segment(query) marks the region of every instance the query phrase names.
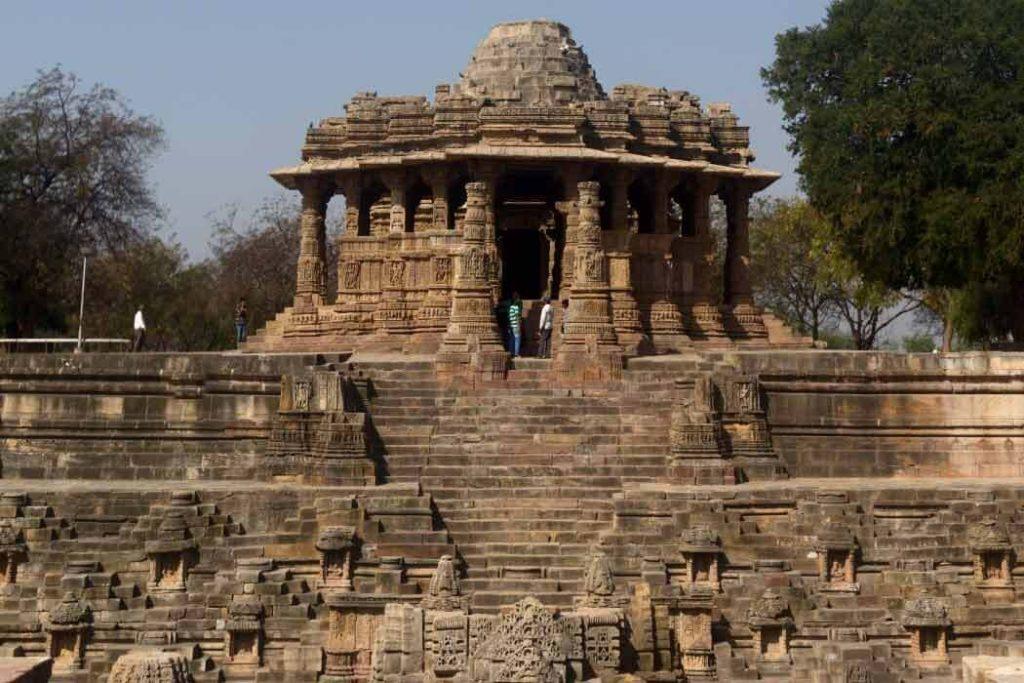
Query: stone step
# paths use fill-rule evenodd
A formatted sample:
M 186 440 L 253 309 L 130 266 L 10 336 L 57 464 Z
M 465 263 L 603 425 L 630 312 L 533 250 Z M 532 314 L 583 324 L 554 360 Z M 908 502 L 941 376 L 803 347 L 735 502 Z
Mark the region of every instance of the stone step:
M 539 518 L 528 519 L 486 518 L 446 517 L 444 521 L 445 526 L 452 535 L 460 539 L 468 538 L 467 534 L 478 535 L 488 533 L 509 533 L 509 528 L 514 526 L 517 533 L 540 531 L 545 533 L 562 532 L 579 532 L 583 533 L 600 532 L 608 529 L 610 520 L 591 520 L 581 519 L 577 516 L 563 519 Z
M 604 499 L 588 497 L 603 494 L 589 487 L 583 487 L 576 489 L 565 487 L 524 487 L 516 487 L 514 491 L 504 488 L 480 488 L 469 490 L 462 488 L 451 488 L 435 487 L 429 490 L 436 501 L 453 498 L 473 501 L 503 498 L 513 492 L 527 506 L 540 507 L 549 502 L 554 495 L 560 498 L 577 496 L 582 499 L 586 495 L 593 505 L 610 509 L 613 507 L 612 495 L 620 490 L 620 487 L 608 488 L 603 493 Z

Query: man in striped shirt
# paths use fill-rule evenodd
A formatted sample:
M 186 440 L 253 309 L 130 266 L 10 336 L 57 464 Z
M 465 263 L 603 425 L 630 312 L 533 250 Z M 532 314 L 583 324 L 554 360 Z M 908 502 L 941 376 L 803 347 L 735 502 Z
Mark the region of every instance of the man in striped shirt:
M 508 308 L 508 328 L 511 342 L 509 350 L 513 358 L 520 356 L 522 329 L 522 319 L 523 305 L 518 292 L 513 292 Z

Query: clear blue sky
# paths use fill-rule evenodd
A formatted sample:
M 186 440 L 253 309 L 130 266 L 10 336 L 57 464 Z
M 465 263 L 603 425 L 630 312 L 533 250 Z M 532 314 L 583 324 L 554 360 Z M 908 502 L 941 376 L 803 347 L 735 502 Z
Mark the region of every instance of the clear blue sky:
M 4 28 L 0 48 L 0 91 L 7 93 L 31 81 L 36 71 L 59 63 L 88 82 L 99 81 L 120 91 L 137 111 L 156 117 L 165 128 L 169 146 L 153 167 L 153 179 L 168 218 L 167 231 L 175 233 L 195 257 L 205 256 L 209 229 L 208 213 L 233 202 L 251 208 L 264 197 L 282 192 L 266 172 L 296 161 L 307 124 L 324 116 L 341 114 L 343 105 L 356 91 L 432 95 L 435 84 L 456 81 L 476 43 L 499 21 L 546 17 L 567 23 L 588 55 L 607 91 L 622 81 L 690 90 L 706 102 L 728 100 L 751 130 L 759 166 L 785 173 L 772 192 L 790 195 L 797 188 L 778 109 L 768 103 L 758 71 L 772 60 L 774 35 L 792 26 L 815 23 L 822 18 L 828 0 L 736 0 L 710 3 L 694 0 L 551 2 L 536 0 L 492 1 L 394 0 L 387 2 L 287 2 L 283 0 L 251 0 L 247 2 L 125 0 L 121 2 L 77 1 L 52 2 L 8 0 L 3 7 Z

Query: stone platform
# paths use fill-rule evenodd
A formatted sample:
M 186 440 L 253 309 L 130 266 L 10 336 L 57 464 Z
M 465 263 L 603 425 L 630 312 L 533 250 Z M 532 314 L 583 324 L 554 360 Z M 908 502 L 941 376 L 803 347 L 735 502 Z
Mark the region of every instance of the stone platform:
M 629 673 L 648 680 L 957 680 L 967 657 L 1006 656 L 1024 636 L 1024 602 L 1017 600 L 1024 492 L 1020 447 L 1024 431 L 1024 358 L 1010 354 L 920 355 L 831 352 L 720 351 L 634 359 L 617 379 L 583 384 L 565 380 L 545 361 L 522 359 L 503 381 L 455 385 L 438 375 L 430 356 L 187 354 L 0 357 L 0 653 L 54 658 L 54 680 L 106 681 L 119 657 L 143 649 L 170 653 L 165 667 L 186 667 L 195 681 L 522 680 L 523 675 L 575 679 Z M 522 635 L 537 628 L 558 636 L 542 647 Z

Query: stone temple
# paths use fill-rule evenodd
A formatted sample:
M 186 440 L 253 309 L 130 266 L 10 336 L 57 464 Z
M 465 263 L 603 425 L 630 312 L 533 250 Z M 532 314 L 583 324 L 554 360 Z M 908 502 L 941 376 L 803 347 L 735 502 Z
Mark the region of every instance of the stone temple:
M 467 328 L 495 327 L 487 314 L 495 301 L 518 291 L 535 324 L 542 296 L 569 300 L 569 323 L 564 340 L 556 333 L 555 348 L 564 341 L 570 353 L 590 341 L 605 355 L 661 353 L 697 345 L 799 343 L 778 324 L 766 326 L 762 312 L 753 306 L 749 274 L 748 208 L 750 197 L 779 176 L 753 167 L 748 131 L 726 103 L 703 107 L 691 93 L 637 85 L 619 85 L 607 96 L 586 56 L 563 25 L 548 20 L 498 24 L 477 47 L 458 84 L 437 86 L 432 105 L 424 96 L 384 97 L 362 92 L 349 102 L 344 116 L 325 119 L 307 132 L 302 165 L 274 170 L 273 178 L 302 195 L 302 227 L 294 304 L 251 341 L 249 348 L 263 350 L 385 349 L 434 352 L 464 345 Z M 340 241 L 336 299 L 327 298 L 325 263 L 325 210 L 332 196 L 345 197 L 344 231 Z M 728 224 L 724 269 L 714 267 L 715 242 L 709 231 L 709 203 L 714 195 L 725 203 Z M 493 328 L 473 334 L 472 349 L 498 349 Z
M 497 26 L 478 48 L 458 87 L 440 88 L 432 106 L 419 98 L 356 97 L 343 119 L 328 119 L 308 133 L 304 164 L 274 175 L 302 192 L 304 207 L 296 300 L 241 353 L 0 355 L 0 680 L 127 683 L 241 681 L 256 683 L 569 683 L 581 681 L 1009 681 L 1024 657 L 1024 567 L 1016 564 L 1024 539 L 1024 357 L 1008 353 L 910 354 L 807 349 L 749 302 L 746 199 L 775 176 L 750 168 L 746 134 L 725 107 L 700 109 L 692 96 L 630 85 L 605 94 L 585 56 L 559 23 L 529 22 Z M 570 300 L 570 321 L 552 360 L 509 359 L 497 339 L 493 300 L 514 286 L 531 301 L 547 293 Z M 712 192 L 726 200 L 730 227 L 723 302 L 708 282 L 707 205 Z M 324 203 L 338 191 L 347 197 L 337 300 L 325 300 Z

